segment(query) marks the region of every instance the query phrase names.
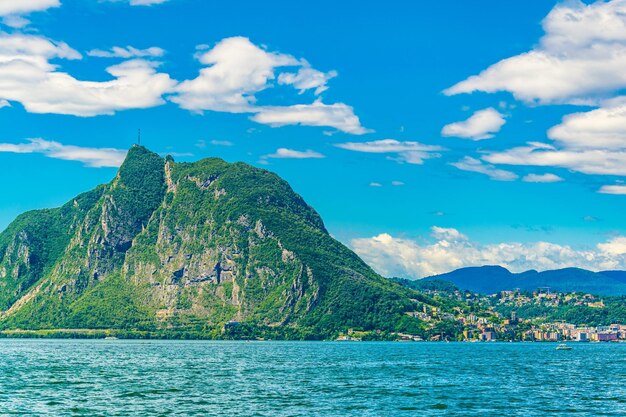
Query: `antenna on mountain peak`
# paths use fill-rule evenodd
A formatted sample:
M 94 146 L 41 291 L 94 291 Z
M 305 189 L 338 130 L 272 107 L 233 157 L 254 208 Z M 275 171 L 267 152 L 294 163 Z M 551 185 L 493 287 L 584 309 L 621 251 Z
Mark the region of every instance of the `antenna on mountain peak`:
M 141 143 L 141 129 L 138 129 L 138 138 L 137 145 L 139 145 L 140 147 Z

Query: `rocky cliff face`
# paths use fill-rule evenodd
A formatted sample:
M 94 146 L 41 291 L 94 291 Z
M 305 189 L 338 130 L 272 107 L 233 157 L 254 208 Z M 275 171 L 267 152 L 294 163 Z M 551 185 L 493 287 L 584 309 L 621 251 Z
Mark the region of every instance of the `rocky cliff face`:
M 231 165 L 217 158 L 179 164 L 169 158 L 163 159 L 144 148 L 134 146 L 113 182 L 80 196 L 59 209 L 30 212 L 20 217 L 0 235 L 0 324 L 6 328 L 115 328 L 124 329 L 211 332 L 232 320 L 262 326 L 305 329 L 324 335 L 349 327 L 371 329 L 391 327 L 413 304 L 407 290 L 377 275 L 352 252 L 329 236 L 319 215 L 282 180 L 272 173 L 239 163 Z

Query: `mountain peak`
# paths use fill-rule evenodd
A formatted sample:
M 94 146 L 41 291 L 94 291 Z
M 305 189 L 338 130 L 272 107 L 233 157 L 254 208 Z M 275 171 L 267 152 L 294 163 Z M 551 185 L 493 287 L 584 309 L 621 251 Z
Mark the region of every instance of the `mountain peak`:
M 127 153 L 126 157 L 121 167 L 125 165 L 131 164 L 137 161 L 143 160 L 148 158 L 153 159 L 155 158 L 162 159 L 159 155 L 151 151 L 147 148 L 141 145 L 135 144 L 130 147 Z
M 163 158 L 142 146 L 133 145 L 115 179 L 82 197 L 81 204 L 67 204 L 62 211 L 34 212 L 26 221 L 16 222 L 0 235 L 0 271 L 8 271 L 5 276 L 0 275 L 0 328 L 63 328 L 144 330 L 154 332 L 178 331 L 213 337 L 220 334 L 225 322 L 236 321 L 246 330 L 255 325 L 292 339 L 305 336 L 330 337 L 349 328 L 392 331 L 413 329 L 418 323 L 404 314 L 417 308 L 408 290 L 379 276 L 355 254 L 328 234 L 318 213 L 276 174 L 241 163 L 230 164 L 215 157 L 189 163 L 177 163 Z M 29 239 L 20 239 L 26 227 L 33 232 Z M 35 258 L 38 253 L 51 253 L 50 259 Z M 10 256 L 2 256 L 14 241 Z M 30 241 L 40 242 L 36 248 Z

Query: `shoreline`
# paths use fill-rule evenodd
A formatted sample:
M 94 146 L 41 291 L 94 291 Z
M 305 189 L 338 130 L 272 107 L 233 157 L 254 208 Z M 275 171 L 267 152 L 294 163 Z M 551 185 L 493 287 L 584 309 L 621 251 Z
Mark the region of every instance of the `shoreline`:
M 154 340 L 209 341 L 273 342 L 326 342 L 349 343 L 378 342 L 415 343 L 435 343 L 440 344 L 452 343 L 475 344 L 504 344 L 513 343 L 536 344 L 560 344 L 564 343 L 579 344 L 615 344 L 626 343 L 626 340 L 606 341 L 581 341 L 571 340 L 549 341 L 515 340 L 494 340 L 490 341 L 464 340 L 447 341 L 427 340 L 369 340 L 365 341 L 359 340 L 315 339 L 301 339 L 279 338 L 275 339 L 215 337 L 207 335 L 202 335 L 185 332 L 163 332 L 129 331 L 114 329 L 58 329 L 20 330 L 6 330 L 0 331 L 0 340 L 5 339 L 15 340 L 22 339 L 42 339 L 75 340 L 87 339 L 92 340 Z

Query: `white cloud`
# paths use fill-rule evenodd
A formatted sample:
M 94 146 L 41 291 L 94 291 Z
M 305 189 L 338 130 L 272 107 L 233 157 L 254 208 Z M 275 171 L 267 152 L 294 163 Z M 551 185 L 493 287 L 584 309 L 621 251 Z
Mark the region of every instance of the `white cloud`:
M 276 152 L 272 154 L 265 155 L 261 158 L 267 158 L 290 159 L 316 159 L 325 158 L 325 155 L 319 153 L 312 150 L 300 151 L 284 148 L 278 148 Z
M 382 187 L 383 185 L 381 183 L 377 182 L 372 182 L 368 185 L 371 187 Z
M 461 170 L 483 174 L 489 176 L 491 179 L 501 181 L 512 181 L 517 179 L 518 175 L 512 172 L 496 168 L 492 165 L 485 164 L 481 161 L 472 157 L 466 156 L 463 160 L 449 164 Z
M 626 74 L 623 70 L 626 64 L 626 0 L 600 1 L 588 5 L 580 1 L 575 0 L 558 4 L 543 21 L 544 35 L 537 46 L 531 51 L 503 60 L 488 68 L 480 74 L 469 78 L 446 90 L 446 94 L 469 93 L 475 91 L 491 92 L 500 91 L 509 91 L 517 98 L 529 103 L 550 104 L 585 104 L 602 106 L 597 109 L 565 116 L 562 122 L 548 131 L 548 137 L 555 141 L 555 146 L 535 143 L 503 151 L 492 152 L 483 157 L 484 161 L 494 164 L 521 165 L 564 168 L 587 174 L 612 175 L 626 175 L 626 97 L 610 98 L 626 86 Z M 538 180 L 536 176 L 524 180 Z
M 0 16 L 18 15 L 27 14 L 33 12 L 46 10 L 50 8 L 59 7 L 61 4 L 59 0 L 0 0 Z
M 481 159 L 493 164 L 529 166 L 556 167 L 568 169 L 586 174 L 605 175 L 615 175 L 626 176 L 626 151 L 615 151 L 600 149 L 584 149 L 580 150 L 572 149 L 557 149 L 550 145 L 535 142 L 531 142 L 526 145 L 498 152 L 490 152 Z
M 318 100 L 311 104 L 300 104 L 289 106 L 269 106 L 257 108 L 257 113 L 250 119 L 258 123 L 265 124 L 275 127 L 290 125 L 315 126 L 322 127 L 332 127 L 341 131 L 352 134 L 359 135 L 371 132 L 371 130 L 364 128 L 361 124 L 359 119 L 354 113 L 352 107 L 342 103 L 337 103 L 329 105 L 325 104 Z
M 22 28 L 30 24 L 29 20 L 21 16 L 17 15 L 10 15 L 2 18 L 2 23 L 7 26 L 18 29 Z
M 390 153 L 413 152 L 429 152 L 442 150 L 443 148 L 433 145 L 427 145 L 417 142 L 407 141 L 403 142 L 392 139 L 385 139 L 366 142 L 349 142 L 334 145 L 340 148 L 359 152 L 372 153 Z
M 11 104 L 6 100 L 0 100 L 0 108 L 7 107 L 11 107 Z
M 532 174 L 532 173 L 523 177 L 522 179 L 524 182 L 539 183 L 549 183 L 560 182 L 564 179 L 552 173 L 540 174 Z
M 156 72 L 156 64 L 142 60 L 126 61 L 106 69 L 114 80 L 99 82 L 78 80 L 67 73 L 59 71 L 56 65 L 50 63 L 50 59 L 81 59 L 81 55 L 63 42 L 55 42 L 40 36 L 30 35 L 0 33 L 0 99 L 22 103 L 27 111 L 34 113 L 49 113 L 88 116 L 111 114 L 119 110 L 147 108 L 164 103 L 163 94 L 171 90 L 177 84 L 166 74 Z
M 28 35 L 18 34 L 20 33 L 10 34 L 0 32 L 0 64 L 4 66 L 14 61 L 24 61 L 30 64 L 34 65 L 43 70 L 52 70 L 56 68 L 47 61 L 54 58 L 73 60 L 81 59 L 81 55 L 64 42 L 55 42 L 40 36 Z
M 237 113 L 253 113 L 251 119 L 256 122 L 276 127 L 291 125 L 331 127 L 350 134 L 363 134 L 371 131 L 362 126 L 352 107 L 343 103 L 325 104 L 319 99 L 310 104 L 299 104 L 287 106 L 258 104 L 256 94 L 278 84 L 291 86 L 301 93 L 313 89 L 316 95 L 328 89 L 327 82 L 337 75 L 335 71 L 324 73 L 315 69 L 305 60 L 296 58 L 290 55 L 269 51 L 252 43 L 247 37 L 231 37 L 218 42 L 213 48 L 206 50 L 208 46 L 201 46 L 198 56 L 199 61 L 206 66 L 200 70 L 199 77 L 180 83 L 170 100 L 178 104 L 181 108 L 200 113 L 207 110 Z M 298 68 L 297 72 L 283 72 L 276 75 L 279 69 L 284 67 Z
M 38 138 L 36 139 L 30 139 L 25 143 L 18 144 L 4 143 L 0 143 L 0 153 L 35 153 L 42 154 L 50 158 L 74 161 L 78 161 L 89 167 L 119 167 L 122 163 L 126 155 L 127 151 L 113 148 L 92 148 L 69 145 L 65 145 L 58 142 Z
M 336 71 L 332 71 L 325 73 L 312 68 L 308 64 L 303 67 L 296 73 L 281 73 L 278 78 L 278 83 L 285 85 L 293 85 L 296 89 L 300 90 L 300 94 L 301 94 L 310 89 L 315 89 L 315 94 L 318 95 L 327 90 L 327 82 L 338 75 Z
M 493 108 L 489 108 L 477 111 L 470 117 L 466 120 L 449 124 L 443 127 L 441 134 L 447 137 L 457 137 L 471 139 L 476 141 L 493 138 L 495 133 L 499 132 L 502 126 L 506 123 L 503 115 Z
M 608 102 L 605 107 L 586 112 L 576 113 L 564 117 L 562 123 L 552 128 L 548 132 L 549 137 L 565 146 L 572 148 L 626 149 L 626 98 L 622 97 Z
M 394 186 L 404 186 L 405 184 L 404 182 L 395 180 L 390 183 Z
M 105 69 L 114 79 L 108 81 L 82 81 L 59 69 L 58 65 L 50 62 L 55 59 L 75 60 L 82 59 L 82 55 L 65 43 L 53 41 L 38 35 L 9 34 L 0 32 L 0 100 L 21 103 L 28 112 L 91 116 L 110 114 L 123 110 L 148 108 L 164 104 L 166 93 L 170 100 L 185 109 L 198 112 L 206 110 L 236 113 L 251 113 L 254 121 L 272 126 L 298 125 L 332 127 L 349 134 L 363 134 L 371 131 L 362 126 L 352 107 L 342 103 L 325 104 L 319 99 L 310 104 L 257 106 L 255 94 L 275 85 L 275 71 L 282 67 L 295 67 L 301 70 L 297 73 L 283 73 L 281 83 L 303 91 L 314 89 L 318 93 L 327 88 L 325 83 L 337 74 L 331 71 L 326 75 L 310 67 L 309 63 L 285 54 L 267 51 L 242 37 L 225 38 L 210 50 L 201 49 L 197 59 L 207 67 L 201 68 L 199 77 L 179 83 L 165 73 L 157 72 L 159 64 L 142 58 L 161 57 L 166 51 L 157 47 L 142 49 L 131 47 L 113 47 L 110 51 L 94 50 L 87 52 L 89 56 L 126 59 L 121 63 Z
M 247 37 L 233 37 L 221 40 L 215 47 L 199 54 L 198 58 L 201 63 L 208 66 L 200 70 L 199 76 L 195 79 L 182 82 L 177 89 L 177 95 L 170 99 L 185 109 L 200 112 L 206 110 L 234 112 L 253 112 L 256 100 L 254 94 L 264 90 L 270 86 L 269 81 L 275 78 L 275 69 L 280 67 L 301 65 L 300 61 L 289 55 L 273 52 L 269 52 L 253 44 Z
M 419 278 L 448 272 L 455 269 L 471 266 L 500 265 L 517 273 L 531 269 L 548 270 L 574 266 L 597 271 L 626 268 L 626 237 L 617 237 L 591 248 L 578 250 L 566 245 L 562 245 L 546 242 L 524 243 L 509 242 L 490 244 L 483 244 L 473 241 L 457 230 L 433 227 L 431 239 L 422 241 L 394 237 L 386 233 L 370 238 L 353 239 L 351 243 L 356 253 L 381 274 L 385 276 L 393 276 Z
M 626 87 L 626 74 L 623 70 L 626 66 L 626 0 L 598 1 L 588 5 L 578 0 L 572 0 L 556 5 L 543 21 L 542 25 L 545 33 L 536 47 L 528 52 L 503 60 L 489 67 L 478 75 L 470 77 L 443 92 L 448 95 L 481 91 L 486 92 L 509 91 L 517 98 L 526 102 L 544 104 L 553 103 L 586 104 L 595 103 Z
M 626 186 L 622 185 L 605 185 L 600 188 L 599 192 L 603 194 L 624 195 L 626 195 Z
M 444 240 L 448 242 L 463 242 L 469 240 L 468 236 L 462 233 L 458 230 L 453 228 L 447 228 L 436 226 L 431 227 L 432 236 L 440 241 Z
M 423 165 L 426 159 L 434 158 L 438 158 L 442 155 L 438 153 L 432 153 L 413 151 L 408 151 L 406 152 L 402 152 L 395 156 L 388 156 L 387 159 L 395 161 L 401 164 L 406 163 L 416 165 Z
M 626 237 L 619 236 L 612 239 L 606 243 L 598 244 L 598 247 L 603 253 L 611 255 L 626 255 Z
M 152 47 L 145 49 L 140 49 L 130 46 L 125 47 L 114 46 L 108 51 L 96 49 L 86 52 L 89 56 L 105 58 L 122 58 L 126 59 L 133 58 L 156 57 L 162 57 L 165 53 L 164 49 L 157 47 Z
M 565 116 L 561 123 L 551 128 L 547 135 L 554 142 L 554 146 L 534 143 L 502 151 L 488 153 L 482 160 L 495 164 L 519 165 L 564 168 L 590 175 L 626 175 L 626 96 L 618 96 L 626 86 L 626 17 L 626 0 L 598 1 L 588 4 L 578 0 L 572 0 L 556 5 L 543 22 L 544 35 L 537 46 L 530 51 L 498 62 L 477 75 L 469 78 L 446 90 L 446 94 L 505 91 L 511 92 L 515 97 L 528 103 L 590 105 L 598 108 Z
M 436 158 L 442 156 L 437 152 L 445 149 L 439 146 L 422 144 L 418 142 L 408 141 L 399 141 L 392 139 L 384 139 L 375 141 L 363 142 L 347 142 L 334 145 L 343 149 L 357 152 L 383 154 L 392 154 L 396 156 L 390 158 L 399 162 L 405 162 L 411 164 L 422 165 L 425 159 Z

